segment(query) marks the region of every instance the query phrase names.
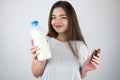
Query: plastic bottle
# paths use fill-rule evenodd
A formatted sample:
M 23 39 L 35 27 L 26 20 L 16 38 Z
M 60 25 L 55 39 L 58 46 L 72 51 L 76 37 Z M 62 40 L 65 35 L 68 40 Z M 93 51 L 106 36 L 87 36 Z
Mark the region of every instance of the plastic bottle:
M 33 40 L 34 46 L 38 46 L 40 49 L 35 52 L 40 55 L 37 56 L 39 62 L 40 61 L 45 60 L 51 58 L 52 54 L 51 56 L 51 53 L 48 41 L 47 40 L 45 33 L 42 31 L 39 25 L 38 21 L 32 21 L 31 25 L 32 24 L 31 36 Z

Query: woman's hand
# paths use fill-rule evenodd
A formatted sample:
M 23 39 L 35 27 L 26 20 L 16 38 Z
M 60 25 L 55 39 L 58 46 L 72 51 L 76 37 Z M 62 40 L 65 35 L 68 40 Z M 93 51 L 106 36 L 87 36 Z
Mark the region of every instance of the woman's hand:
M 35 52 L 41 48 L 38 48 L 38 46 L 34 46 L 33 41 L 32 39 L 31 42 L 31 46 L 30 50 L 33 56 L 32 68 L 32 72 L 34 76 L 38 78 L 40 76 L 41 76 L 44 70 L 47 60 L 39 61 L 38 61 L 37 57 L 39 54 Z
M 94 50 L 91 56 L 87 59 L 83 65 L 82 69 L 84 69 L 82 70 L 86 72 L 97 69 L 99 67 L 100 61 L 100 56 L 101 50 L 99 48 L 98 50 Z
M 33 58 L 37 60 L 37 56 L 40 55 L 35 52 L 41 48 L 38 48 L 38 46 L 34 46 L 33 40 L 31 40 L 31 45 L 30 50 L 33 56 Z

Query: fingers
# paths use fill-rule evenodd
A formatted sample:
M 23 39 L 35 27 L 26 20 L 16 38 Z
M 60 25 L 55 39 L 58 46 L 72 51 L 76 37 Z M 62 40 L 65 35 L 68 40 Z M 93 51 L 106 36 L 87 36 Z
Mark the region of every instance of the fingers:
M 31 45 L 30 50 L 31 54 L 32 52 L 33 58 L 37 59 L 38 53 L 35 52 L 38 51 L 40 48 L 38 46 L 34 46 L 33 40 L 31 40 Z
M 31 42 L 31 46 L 34 46 L 34 43 L 32 38 Z
M 95 56 L 94 55 L 91 61 L 98 65 L 100 64 L 100 58 L 99 58 Z
M 99 50 L 94 50 L 91 56 L 91 59 L 94 55 L 95 56 L 100 58 L 101 49 L 97 49 Z
M 38 51 L 40 48 L 39 49 L 37 45 L 36 47 L 31 47 L 30 50 L 34 58 L 37 59 L 37 56 L 40 54 L 35 52 Z
M 97 49 L 99 50 L 94 50 L 91 56 L 91 57 L 95 56 L 100 57 L 100 55 L 101 49 Z
M 34 46 L 33 39 L 31 41 L 31 45 L 30 49 L 31 53 L 35 54 L 37 50 L 39 50 L 38 46 Z
M 37 49 L 38 46 L 34 47 L 33 45 L 30 49 L 31 53 L 35 53 Z
M 100 62 L 100 58 L 99 58 L 95 56 L 94 56 L 91 61 L 91 64 L 95 67 L 93 68 L 98 69 Z
M 97 51 L 100 55 L 101 50 L 102 49 L 98 49 Z
M 33 58 L 36 59 L 38 58 L 36 57 L 40 54 L 38 53 L 34 54 L 33 53 Z
M 97 52 L 98 55 L 96 56 L 100 57 L 101 51 L 101 49 L 98 49 Z
M 101 49 L 97 49 L 99 50 L 94 50 L 93 53 L 95 55 L 92 55 L 91 62 L 95 67 L 96 68 L 98 68 L 100 63 L 100 57 Z
M 41 49 L 37 46 L 34 47 L 33 45 L 30 49 L 31 53 L 35 54 L 37 50 Z
M 98 69 L 99 66 L 95 63 L 92 61 L 91 62 L 95 67 L 95 69 Z
M 97 50 L 94 50 L 91 56 L 92 59 L 92 57 L 97 55 L 96 52 L 97 54 Z

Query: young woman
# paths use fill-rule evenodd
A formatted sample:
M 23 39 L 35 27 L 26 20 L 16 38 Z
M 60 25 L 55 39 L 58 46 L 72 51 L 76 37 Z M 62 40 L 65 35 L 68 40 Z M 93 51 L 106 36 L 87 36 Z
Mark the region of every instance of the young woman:
M 94 52 L 92 53 L 97 53 L 96 55 L 88 56 L 89 54 L 88 50 L 87 45 L 81 32 L 80 28 L 75 11 L 71 4 L 69 2 L 65 1 L 57 1 L 52 7 L 50 12 L 49 19 L 48 23 L 49 29 L 47 36 L 50 47 L 52 54 L 52 58 L 47 60 L 42 61 L 38 61 L 36 51 L 39 49 L 36 45 L 35 47 L 32 41 L 32 47 L 30 48 L 31 52 L 33 55 L 34 56 L 32 64 L 32 71 L 34 76 L 37 77 L 41 76 L 40 80 L 80 80 L 85 77 L 88 71 L 94 70 L 98 68 L 99 67 L 100 59 L 100 49 L 92 51 Z

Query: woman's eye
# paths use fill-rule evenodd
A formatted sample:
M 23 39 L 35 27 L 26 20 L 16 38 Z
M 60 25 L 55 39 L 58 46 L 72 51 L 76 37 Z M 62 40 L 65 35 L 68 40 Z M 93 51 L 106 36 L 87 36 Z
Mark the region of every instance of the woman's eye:
M 66 15 L 65 17 L 62 17 L 62 19 L 67 19 Z
M 52 17 L 52 19 L 56 19 L 56 17 Z

